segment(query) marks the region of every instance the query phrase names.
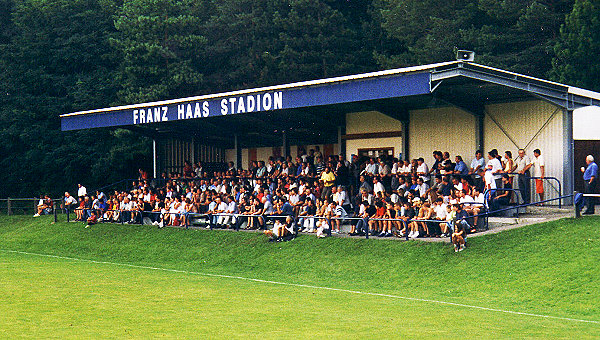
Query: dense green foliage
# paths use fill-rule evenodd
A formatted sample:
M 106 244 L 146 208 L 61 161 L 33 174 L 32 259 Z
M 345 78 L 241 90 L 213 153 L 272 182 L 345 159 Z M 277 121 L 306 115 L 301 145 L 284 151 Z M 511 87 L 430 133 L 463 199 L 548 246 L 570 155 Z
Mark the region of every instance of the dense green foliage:
M 584 0 L 577 0 L 571 13 L 567 16 L 566 23 L 562 28 L 560 34 L 561 38 L 556 46 L 556 51 L 557 57 L 555 60 L 554 76 L 560 81 L 580 86 L 589 89 L 600 90 L 600 64 L 597 56 L 600 55 L 600 3 L 596 1 Z
M 422 336 L 449 337 L 457 333 L 487 338 L 562 337 L 576 338 L 596 336 L 600 330 L 597 324 L 513 314 L 426 302 L 356 294 L 219 277 L 209 277 L 175 271 L 225 275 L 426 299 L 521 312 L 594 321 L 600 321 L 600 287 L 599 276 L 600 230 L 594 227 L 600 218 L 566 219 L 468 239 L 469 247 L 461 253 L 454 253 L 450 244 L 410 241 L 337 238 L 318 239 L 311 235 L 302 235 L 291 242 L 269 243 L 264 235 L 256 233 L 165 228 L 161 230 L 147 226 L 102 224 L 85 229 L 81 223 L 51 223 L 52 216 L 38 217 L 0 217 L 0 267 L 4 280 L 0 280 L 0 292 L 5 298 L 0 307 L 0 322 L 7 337 L 24 336 L 93 337 L 126 334 L 136 337 L 163 334 L 171 337 L 206 336 L 257 336 L 306 338 L 318 335 L 332 337 L 417 337 Z M 175 270 L 163 271 L 35 256 L 6 251 L 16 251 Z M 286 320 L 281 327 L 274 327 L 280 318 Z
M 594 57 L 598 42 L 598 6 L 592 1 L 553 1 L 479 0 L 452 1 L 376 0 L 361 1 L 303 0 L 268 1 L 248 0 L 169 0 L 0 0 L 0 139 L 0 196 L 28 196 L 47 191 L 55 195 L 81 181 L 92 187 L 133 176 L 137 166 L 149 168 L 150 140 L 128 131 L 109 129 L 63 133 L 59 131 L 59 115 L 80 110 L 195 95 L 397 67 L 452 60 L 457 47 L 477 51 L 479 62 L 539 77 L 547 77 L 596 89 L 598 61 Z

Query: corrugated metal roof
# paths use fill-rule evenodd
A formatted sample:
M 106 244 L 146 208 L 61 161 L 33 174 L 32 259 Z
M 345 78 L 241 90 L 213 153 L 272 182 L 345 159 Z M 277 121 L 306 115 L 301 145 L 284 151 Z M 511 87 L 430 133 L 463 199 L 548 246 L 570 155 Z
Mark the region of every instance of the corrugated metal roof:
M 451 61 L 446 62 L 402 68 L 345 76 L 314 80 L 264 87 L 240 90 L 220 93 L 197 96 L 160 101 L 134 104 L 106 108 L 80 111 L 61 115 L 60 117 L 66 117 L 115 111 L 141 108 L 151 106 L 167 105 L 186 102 L 204 100 L 222 97 L 235 96 L 262 92 L 313 86 L 371 78 L 382 77 L 406 73 L 412 73 L 430 71 L 434 71 L 439 68 L 470 66 L 484 70 L 488 70 L 498 74 L 532 81 L 554 87 L 559 87 L 564 88 L 567 93 L 591 99 L 600 100 L 600 93 L 530 76 L 525 75 L 467 61 Z

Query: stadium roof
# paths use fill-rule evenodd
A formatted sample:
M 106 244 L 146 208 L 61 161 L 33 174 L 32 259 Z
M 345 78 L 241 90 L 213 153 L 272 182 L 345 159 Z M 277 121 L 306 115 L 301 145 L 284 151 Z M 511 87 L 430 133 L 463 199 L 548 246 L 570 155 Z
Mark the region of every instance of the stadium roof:
M 256 143 L 269 145 L 269 133 L 285 130 L 299 134 L 307 141 L 312 134 L 317 139 L 344 124 L 345 112 L 376 110 L 400 119 L 405 118 L 409 110 L 448 106 L 456 106 L 474 114 L 483 115 L 485 104 L 527 100 L 539 98 L 569 110 L 587 106 L 600 106 L 600 93 L 465 61 L 448 62 L 331 78 L 236 91 L 77 112 L 61 115 L 61 127 L 63 131 L 105 127 L 124 127 L 154 136 L 161 133 L 203 133 L 203 137 L 226 140 L 234 134 L 244 135 L 250 138 L 258 132 L 262 135 L 256 137 Z

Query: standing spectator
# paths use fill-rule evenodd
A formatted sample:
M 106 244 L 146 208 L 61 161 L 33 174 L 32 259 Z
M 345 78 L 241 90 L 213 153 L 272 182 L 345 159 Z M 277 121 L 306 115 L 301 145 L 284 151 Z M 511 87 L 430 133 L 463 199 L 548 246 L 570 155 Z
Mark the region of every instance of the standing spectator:
M 194 171 L 196 175 L 196 177 L 200 178 L 203 177 L 203 167 L 201 162 L 199 161 L 194 169 Z
M 485 161 L 482 155 L 482 151 L 481 150 L 477 150 L 475 156 L 475 157 L 471 162 L 471 169 L 469 172 L 469 174 L 477 174 L 479 169 L 484 169 L 485 165 Z M 480 176 L 476 175 L 475 178 L 480 178 Z
M 533 163 L 533 177 L 537 177 L 535 181 L 536 181 L 536 193 L 539 194 L 540 201 L 544 201 L 544 190 L 543 181 L 545 174 L 545 162 L 542 155 L 540 149 L 534 149 L 534 155 L 535 157 Z
M 488 161 L 487 165 L 492 167 L 491 169 L 493 177 L 496 182 L 496 188 L 501 188 L 502 186 L 502 165 L 499 159 L 498 160 L 498 155 L 497 150 L 493 149 L 488 154 L 489 161 Z
M 591 194 L 595 193 L 596 189 L 596 185 L 598 173 L 598 166 L 594 161 L 594 157 L 591 155 L 587 155 L 586 160 L 587 168 L 582 167 L 581 170 L 583 172 L 584 186 L 584 194 Z M 586 209 L 582 214 L 594 214 L 595 210 L 595 197 L 585 197 Z
M 428 182 L 430 179 L 429 173 L 429 169 L 423 158 L 418 158 L 420 159 L 417 159 L 418 166 L 416 172 L 417 170 L 417 175 L 418 175 L 424 180 L 422 181 Z
M 78 184 L 78 197 L 80 198 L 84 198 L 87 194 L 87 190 L 82 184 Z
M 325 169 L 321 175 L 320 178 L 323 183 L 324 187 L 320 197 L 323 199 L 327 199 L 331 194 L 332 188 L 335 183 L 336 176 L 334 175 L 329 166 L 326 166 Z
M 518 157 L 514 161 L 514 165 L 512 171 L 518 173 L 517 178 L 517 187 L 522 198 L 522 202 L 526 204 L 530 202 L 530 169 L 532 166 L 530 159 L 526 154 L 524 149 L 518 149 Z
M 139 167 L 138 173 L 139 171 L 139 175 L 138 180 L 142 181 L 144 180 L 148 180 L 149 178 L 149 177 L 148 173 L 144 170 L 140 168 Z
M 451 237 L 452 242 L 454 246 L 454 251 L 457 252 L 464 250 L 466 246 L 465 240 L 466 234 L 466 230 L 464 226 L 460 223 L 456 223 L 452 234 Z

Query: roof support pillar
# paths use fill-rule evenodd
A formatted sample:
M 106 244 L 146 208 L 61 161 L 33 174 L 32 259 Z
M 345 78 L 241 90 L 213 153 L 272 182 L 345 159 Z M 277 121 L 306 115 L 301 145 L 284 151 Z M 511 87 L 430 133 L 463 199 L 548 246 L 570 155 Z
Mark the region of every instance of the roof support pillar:
M 287 134 L 285 130 L 283 130 L 282 133 L 282 155 L 284 158 L 288 158 L 287 157 L 290 153 L 287 137 Z
M 236 169 L 241 169 L 242 167 L 242 150 L 240 146 L 239 136 L 238 134 L 234 134 L 234 145 L 235 159 L 235 163 Z
M 574 159 L 574 147 L 573 124 L 573 110 L 563 109 L 563 148 L 564 152 L 563 179 L 562 187 L 563 191 L 560 195 L 572 194 L 574 190 L 574 178 L 575 174 Z M 569 205 L 573 203 L 573 198 L 567 198 L 562 203 L 566 205 Z
M 153 178 L 157 179 L 157 143 L 156 138 L 153 138 L 152 141 L 153 160 Z
M 405 160 L 410 160 L 409 155 L 409 136 L 410 114 L 406 115 L 405 119 L 401 120 L 402 126 L 402 138 L 401 153 L 402 153 L 401 157 Z M 403 159 L 398 159 L 401 160 Z
M 484 142 L 484 124 L 485 116 L 483 115 L 476 115 L 475 117 L 476 121 L 475 132 L 476 150 L 481 150 L 485 155 L 484 151 L 485 147 Z
M 337 137 L 337 142 L 339 146 L 339 155 L 343 155 L 344 159 L 346 159 L 346 139 L 342 138 L 342 136 L 346 134 L 346 127 L 345 125 L 343 126 L 338 126 Z

